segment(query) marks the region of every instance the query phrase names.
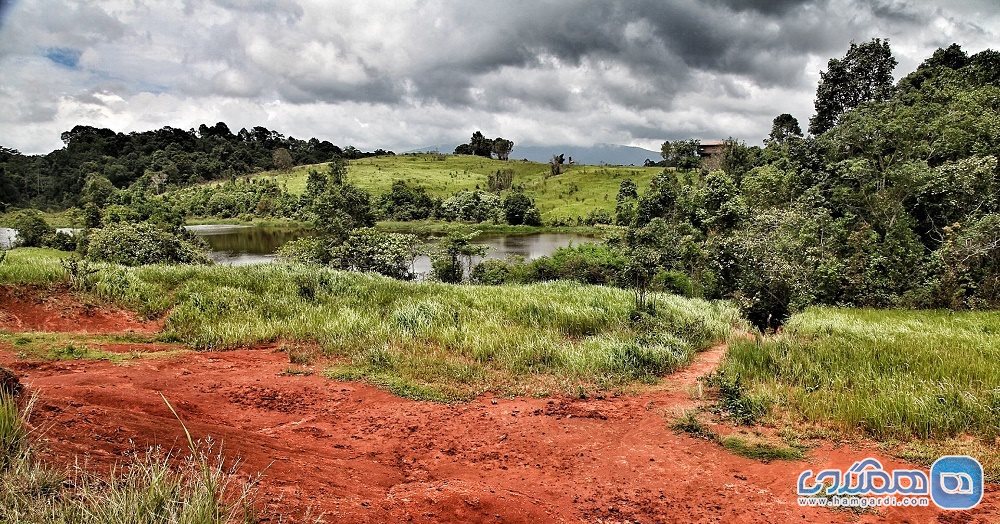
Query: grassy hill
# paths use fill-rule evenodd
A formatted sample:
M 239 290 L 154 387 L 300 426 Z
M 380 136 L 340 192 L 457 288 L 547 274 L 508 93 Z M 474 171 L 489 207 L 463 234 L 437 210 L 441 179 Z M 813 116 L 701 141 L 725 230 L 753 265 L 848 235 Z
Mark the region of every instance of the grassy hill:
M 370 158 L 351 161 L 348 170 L 349 181 L 377 195 L 388 191 L 395 180 L 403 180 L 409 184 L 423 186 L 434 196 L 443 198 L 463 189 L 486 189 L 488 174 L 501 169 L 509 169 L 514 171 L 514 184 L 523 186 L 530 197 L 534 198 L 546 222 L 559 218 L 585 217 L 592 209 L 614 210 L 618 186 L 624 178 L 632 178 L 640 188 L 645 188 L 654 175 L 661 172 L 661 168 L 592 166 L 564 166 L 564 173 L 555 177 L 547 177 L 550 171 L 548 164 L 526 161 L 502 161 L 473 156 L 457 155 L 439 156 L 430 154 Z M 311 170 L 325 170 L 325 163 L 298 167 L 288 172 L 267 172 L 255 176 L 272 178 L 283 184 L 295 195 L 304 192 L 307 174 Z

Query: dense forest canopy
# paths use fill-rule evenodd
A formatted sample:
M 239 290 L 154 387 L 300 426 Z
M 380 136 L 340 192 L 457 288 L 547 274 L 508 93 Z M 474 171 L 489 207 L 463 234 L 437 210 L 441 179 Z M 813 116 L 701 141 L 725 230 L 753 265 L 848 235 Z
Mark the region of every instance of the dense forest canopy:
M 45 155 L 23 155 L 14 150 L 0 147 L 0 212 L 9 206 L 63 209 L 80 204 L 80 195 L 87 181 L 95 177 L 105 178 L 119 189 L 138 183 L 157 192 L 168 186 L 187 185 L 204 181 L 229 178 L 257 171 L 330 161 L 337 157 L 350 159 L 392 153 L 381 149 L 369 154 L 350 146 L 344 149 L 325 140 L 315 139 L 301 140 L 258 126 L 233 133 L 224 122 L 210 126 L 203 124 L 196 130 L 186 130 L 169 127 L 143 132 L 122 133 L 88 126 L 77 126 L 61 135 L 65 147 Z
M 632 254 L 645 253 L 655 267 L 682 275 L 683 288 L 711 297 L 732 297 L 741 302 L 748 317 L 762 327 L 780 324 L 792 310 L 814 303 L 863 306 L 1000 307 L 1000 53 L 989 49 L 968 57 L 957 44 L 939 51 L 894 85 L 883 75 L 887 63 L 894 63 L 886 41 L 874 40 L 869 44 L 853 45 L 844 60 L 830 60 L 831 69 L 850 63 L 858 76 L 824 75 L 817 92 L 817 111 L 839 108 L 818 120 L 836 123 L 817 136 L 798 137 L 798 125 L 783 114 L 776 118 L 774 131 L 763 149 L 728 140 L 718 170 L 687 178 L 665 171 L 636 202 L 627 242 Z M 840 97 L 848 91 L 850 103 L 825 103 L 824 97 Z M 865 87 L 851 86 L 862 78 Z

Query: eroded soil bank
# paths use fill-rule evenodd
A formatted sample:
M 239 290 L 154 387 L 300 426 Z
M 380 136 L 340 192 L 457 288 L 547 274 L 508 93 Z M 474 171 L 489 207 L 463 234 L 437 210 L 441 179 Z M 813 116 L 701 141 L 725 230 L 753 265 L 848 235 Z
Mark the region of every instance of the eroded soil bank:
M 695 404 L 691 394 L 698 377 L 714 368 L 726 349 L 722 346 L 699 354 L 694 364 L 641 394 L 597 399 L 483 397 L 467 403 L 443 404 L 406 400 L 365 384 L 334 382 L 320 375 L 288 374 L 288 355 L 273 348 L 178 354 L 116 363 L 94 360 L 39 361 L 19 357 L 13 347 L 0 347 L 0 365 L 13 369 L 38 397 L 32 422 L 39 427 L 46 459 L 67 466 L 78 460 L 94 468 L 107 468 L 132 449 L 154 445 L 184 449 L 183 430 L 159 396 L 167 396 L 196 438 L 210 437 L 222 443 L 227 459 L 239 458 L 243 475 L 261 474 L 259 502 L 270 521 L 295 522 L 322 516 L 325 522 L 773 522 L 999 522 L 997 486 L 990 485 L 984 502 L 972 512 L 946 513 L 928 509 L 858 513 L 797 506 L 794 491 L 798 473 L 807 468 L 847 467 L 854 461 L 874 454 L 890 467 L 905 465 L 866 447 L 820 445 L 803 461 L 765 463 L 733 455 L 715 443 L 674 432 L 668 425 L 680 411 Z M 94 311 L 65 298 L 39 301 L 29 296 L 13 297 L 10 290 L 0 297 L 0 330 L 55 330 L 59 327 L 84 327 L 92 332 L 155 330 L 157 326 L 120 311 Z M 27 313 L 41 307 L 63 321 Z

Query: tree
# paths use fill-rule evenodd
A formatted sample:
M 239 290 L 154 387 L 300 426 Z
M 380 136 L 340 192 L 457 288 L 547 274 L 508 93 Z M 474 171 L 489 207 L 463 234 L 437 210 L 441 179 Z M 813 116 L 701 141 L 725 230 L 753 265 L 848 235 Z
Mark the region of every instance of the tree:
M 459 155 L 473 155 L 474 153 L 473 148 L 468 144 L 461 144 L 457 146 L 454 151 L 454 154 Z
M 565 161 L 565 157 L 563 153 L 558 155 L 553 155 L 553 156 L 549 163 L 550 165 L 550 172 L 551 176 L 555 176 L 561 174 L 562 170 L 562 166 Z
M 415 235 L 382 232 L 372 227 L 353 229 L 343 245 L 334 250 L 333 263 L 339 267 L 357 271 L 370 271 L 398 279 L 409 280 L 414 276 L 411 270 L 414 258 L 419 254 L 419 240 Z
M 81 194 L 81 201 L 86 204 L 93 204 L 100 208 L 106 207 L 105 206 L 116 190 L 113 184 L 105 177 L 97 174 L 93 174 L 88 178 Z
M 11 224 L 13 229 L 17 230 L 17 240 L 16 245 L 22 247 L 41 247 L 47 244 L 50 239 L 55 235 L 55 229 L 50 227 L 38 211 L 32 209 L 18 212 L 14 217 Z
M 496 155 L 497 159 L 505 161 L 508 160 L 510 152 L 511 152 L 514 146 L 514 142 L 510 140 L 507 140 L 499 136 L 498 138 L 494 139 L 492 145 L 492 152 Z
M 282 171 L 290 170 L 294 165 L 293 159 L 287 148 L 278 148 L 273 151 L 272 156 L 272 161 L 275 169 Z
M 798 120 L 792 115 L 787 113 L 783 113 L 774 118 L 771 131 L 768 139 L 764 142 L 778 144 L 782 144 L 789 139 L 795 137 L 802 138 L 802 132 Z
M 615 222 L 618 225 L 626 226 L 631 224 L 635 216 L 635 208 L 638 197 L 637 187 L 635 183 L 632 179 L 624 179 L 621 183 L 616 199 Z
M 663 160 L 668 162 L 673 159 L 673 147 L 670 141 L 664 141 L 661 147 L 661 156 Z
M 888 41 L 877 38 L 862 44 L 851 43 L 850 48 L 843 59 L 829 59 L 827 71 L 822 72 L 814 104 L 816 113 L 810 120 L 809 131 L 815 135 L 822 134 L 837 124 L 843 114 L 868 101 L 884 101 L 893 94 L 893 81 L 892 72 L 897 63 L 891 52 Z
M 469 144 L 474 155 L 489 158 L 491 158 L 493 150 L 493 141 L 485 137 L 481 131 L 475 131 L 472 136 Z
M 502 170 L 498 170 L 494 173 L 489 173 L 487 181 L 487 186 L 490 191 L 498 193 L 501 191 L 512 188 L 513 178 L 513 170 L 509 169 L 504 169 Z
M 503 207 L 505 216 L 509 225 L 522 225 L 520 224 L 535 225 L 527 223 L 530 221 L 535 221 L 535 219 L 531 214 L 531 210 L 535 208 L 535 202 L 521 191 L 514 191 L 503 200 Z
M 451 232 L 440 248 L 432 256 L 432 269 L 434 277 L 443 282 L 452 283 L 459 283 L 464 279 L 465 268 L 471 269 L 473 256 L 483 257 L 486 252 L 486 245 L 471 243 L 476 234 L 466 235 Z

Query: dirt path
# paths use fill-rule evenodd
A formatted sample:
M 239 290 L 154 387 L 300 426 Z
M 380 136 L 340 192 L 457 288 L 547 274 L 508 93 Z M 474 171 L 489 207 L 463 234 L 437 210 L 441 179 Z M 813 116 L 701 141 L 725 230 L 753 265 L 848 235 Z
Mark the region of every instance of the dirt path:
M 160 391 L 172 401 L 195 435 L 223 441 L 227 457 L 241 457 L 243 473 L 264 472 L 260 499 L 270 514 L 284 514 L 284 523 L 322 514 L 326 522 L 450 521 L 473 522 L 869 522 L 997 522 L 995 486 L 976 513 L 940 516 L 931 510 L 866 514 L 798 507 L 794 497 L 795 480 L 802 469 L 847 465 L 872 451 L 820 447 L 805 462 L 762 463 L 732 455 L 715 444 L 670 431 L 671 414 L 689 404 L 698 377 L 714 368 L 726 349 L 722 346 L 699 354 L 694 363 L 646 394 L 597 400 L 481 398 L 468 403 L 446 405 L 402 399 L 364 384 L 335 382 L 319 376 L 287 376 L 287 355 L 266 349 L 211 353 L 193 353 L 165 359 L 138 360 L 125 365 L 88 361 L 33 363 L 20 361 L 9 351 L 0 350 L 0 364 L 14 368 L 40 396 L 34 421 L 48 428 L 45 435 L 51 459 L 67 463 L 84 456 L 91 466 L 110 465 L 132 446 L 159 444 L 183 448 L 181 429 L 159 397 Z

